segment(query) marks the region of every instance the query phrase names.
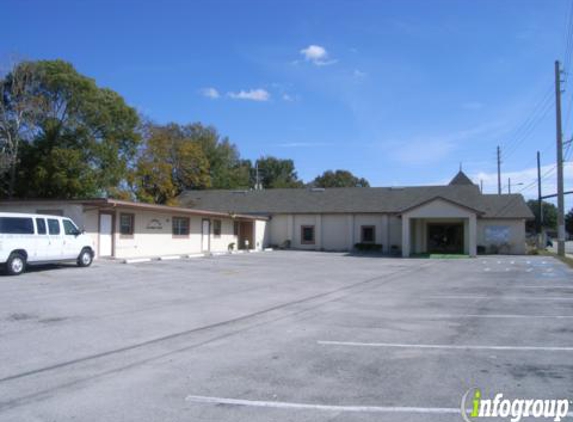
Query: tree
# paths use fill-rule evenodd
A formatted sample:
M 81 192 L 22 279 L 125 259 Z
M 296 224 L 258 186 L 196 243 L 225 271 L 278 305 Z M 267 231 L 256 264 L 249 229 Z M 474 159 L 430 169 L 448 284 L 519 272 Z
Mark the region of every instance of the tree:
M 142 201 L 163 204 L 176 204 L 176 197 L 186 189 L 203 189 L 211 187 L 211 178 L 209 172 L 209 162 L 200 144 L 189 137 L 189 133 L 175 123 L 164 126 L 149 125 L 144 147 L 138 160 L 135 176 L 136 194 L 137 198 Z
M 209 163 L 209 172 L 211 180 L 210 184 L 213 189 L 230 189 L 247 188 L 251 186 L 250 180 L 251 164 L 250 160 L 242 160 L 236 146 L 230 142 L 227 137 L 222 138 L 214 127 L 208 126 L 206 127 L 199 123 L 183 126 L 182 130 L 188 138 L 198 143 L 201 147 Z
M 357 177 L 347 170 L 338 170 L 334 171 L 328 170 L 321 175 L 316 177 L 311 184 L 312 186 L 324 188 L 349 187 L 370 187 L 369 183 L 366 179 Z
M 543 228 L 553 230 L 557 229 L 557 207 L 553 204 L 548 202 L 542 201 L 543 215 Z M 537 200 L 528 200 L 527 204 L 535 216 L 535 221 L 527 221 L 527 229 L 531 231 L 535 229 L 536 222 L 539 217 L 539 206 Z
M 60 60 L 48 61 L 22 62 L 16 68 L 16 72 L 26 69 L 34 83 L 27 87 L 27 95 L 34 99 L 32 117 L 27 123 L 29 136 L 20 146 L 20 155 L 14 190 L 18 196 L 50 198 L 77 198 L 95 196 L 113 196 L 117 194 L 128 173 L 129 162 L 134 158 L 140 140 L 136 130 L 139 120 L 136 111 L 125 103 L 122 97 L 110 89 L 99 88 L 93 80 L 77 72 L 71 64 Z M 9 107 L 14 102 L 8 99 Z M 6 79 L 11 79 L 14 71 Z
M 35 114 L 39 111 L 38 97 L 33 93 L 37 91 L 37 79 L 29 63 L 23 63 L 19 65 L 14 65 L 4 78 L 0 79 L 0 178 L 3 182 L 0 186 L 0 196 L 4 195 L 10 198 L 14 195 L 17 171 L 20 155 L 20 145 L 31 135 L 29 130 L 35 118 Z
M 297 188 L 305 186 L 302 181 L 298 179 L 293 160 L 287 159 L 281 159 L 270 156 L 259 158 L 257 161 L 260 177 L 263 188 Z
M 573 235 L 573 208 L 566 214 L 565 218 L 566 230 L 569 234 Z

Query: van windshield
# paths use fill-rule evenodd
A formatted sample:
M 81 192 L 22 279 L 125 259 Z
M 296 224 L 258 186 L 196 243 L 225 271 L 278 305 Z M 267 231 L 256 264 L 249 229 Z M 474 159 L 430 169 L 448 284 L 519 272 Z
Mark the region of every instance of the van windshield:
M 18 217 L 0 217 L 0 233 L 5 234 L 34 234 L 34 229 L 33 222 L 32 218 Z
M 68 220 L 63 220 L 64 230 L 66 235 L 76 235 L 80 233 L 79 229 L 78 229 L 72 221 Z

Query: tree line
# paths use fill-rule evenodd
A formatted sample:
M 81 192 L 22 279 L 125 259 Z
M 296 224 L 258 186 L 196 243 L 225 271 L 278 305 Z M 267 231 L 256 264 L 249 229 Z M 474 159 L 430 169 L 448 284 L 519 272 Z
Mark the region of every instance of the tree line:
M 542 201 L 542 211 L 543 215 L 542 220 L 542 227 L 546 230 L 557 231 L 558 225 L 558 210 L 556 206 L 550 202 Z M 539 204 L 537 200 L 528 200 L 527 204 L 531 210 L 535 217 L 535 220 L 531 220 L 527 222 L 527 230 L 534 233 L 536 223 L 539 219 Z M 571 234 L 573 234 L 573 207 L 565 216 L 565 221 L 566 231 Z
M 200 123 L 160 125 L 140 115 L 117 93 L 110 89 L 99 87 L 95 80 L 79 73 L 70 63 L 60 60 L 18 62 L 0 80 L 0 198 L 53 198 L 64 199 L 98 197 L 108 197 L 163 204 L 174 204 L 178 195 L 186 189 L 252 189 L 257 183 L 262 188 L 298 188 L 306 186 L 327 187 L 369 187 L 368 181 L 345 170 L 327 171 L 306 185 L 298 176 L 293 160 L 264 156 L 254 161 L 242 158 L 236 145 L 212 127 Z

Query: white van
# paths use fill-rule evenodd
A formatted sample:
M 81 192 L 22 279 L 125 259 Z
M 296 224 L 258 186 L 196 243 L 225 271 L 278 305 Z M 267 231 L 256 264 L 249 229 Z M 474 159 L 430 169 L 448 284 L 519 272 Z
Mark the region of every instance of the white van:
M 79 266 L 84 267 L 91 265 L 94 255 L 94 248 L 92 239 L 77 227 L 71 219 L 59 216 L 49 215 L 0 212 L 0 266 L 5 265 L 8 274 L 15 275 L 21 274 L 25 269 L 27 264 L 36 264 L 63 261 L 76 261 Z

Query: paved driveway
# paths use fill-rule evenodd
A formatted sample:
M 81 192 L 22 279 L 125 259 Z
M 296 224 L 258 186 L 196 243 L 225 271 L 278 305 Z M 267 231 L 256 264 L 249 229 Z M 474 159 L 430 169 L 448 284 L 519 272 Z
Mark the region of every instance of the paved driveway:
M 554 259 L 541 257 L 491 257 L 461 260 L 413 260 L 355 257 L 326 253 L 276 252 L 268 253 L 129 265 L 101 262 L 88 269 L 69 267 L 38 270 L 19 277 L 0 277 L 0 421 L 458 421 L 461 396 L 472 387 L 480 387 L 484 398 L 499 392 L 511 398 L 573 398 L 573 272 Z

